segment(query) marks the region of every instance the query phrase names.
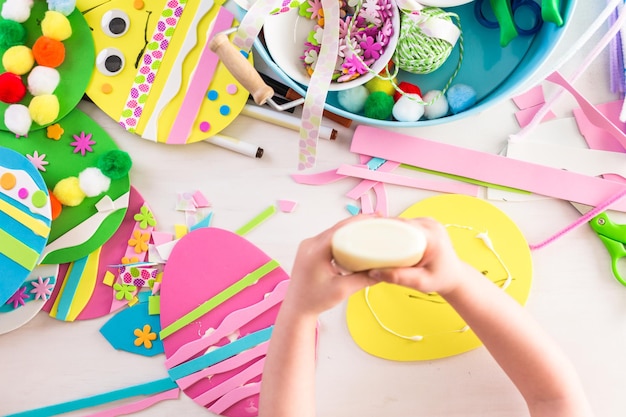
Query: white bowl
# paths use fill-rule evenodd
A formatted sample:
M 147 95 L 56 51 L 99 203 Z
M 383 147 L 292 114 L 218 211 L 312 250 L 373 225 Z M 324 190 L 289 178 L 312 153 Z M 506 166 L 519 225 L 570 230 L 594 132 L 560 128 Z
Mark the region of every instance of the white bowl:
M 308 86 L 310 78 L 300 57 L 305 49 L 304 45 L 308 35 L 313 29 L 316 23 L 315 21 L 299 15 L 296 7 L 286 12 L 269 16 L 265 20 L 263 29 L 265 45 L 272 59 L 289 78 L 304 86 Z M 348 89 L 364 84 L 385 68 L 392 57 L 399 37 L 400 20 L 399 11 L 395 6 L 395 2 L 391 2 L 394 6 L 392 18 L 394 32 L 389 41 L 383 54 L 371 67 L 372 71 L 346 82 L 332 82 L 328 91 L 336 91 Z

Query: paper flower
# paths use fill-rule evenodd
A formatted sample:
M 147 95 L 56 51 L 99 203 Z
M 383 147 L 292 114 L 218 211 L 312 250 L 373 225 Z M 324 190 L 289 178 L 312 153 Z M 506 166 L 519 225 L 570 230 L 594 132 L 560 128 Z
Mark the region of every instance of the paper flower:
M 114 283 L 113 289 L 116 291 L 115 298 L 120 301 L 124 299 L 131 301 L 137 288 L 132 285 L 127 285 L 118 283 Z
M 134 330 L 134 334 L 136 338 L 134 342 L 135 346 L 139 346 L 143 345 L 147 349 L 152 349 L 152 341 L 157 339 L 156 333 L 151 331 L 151 325 L 147 324 L 143 326 L 143 330 L 138 328 Z
M 43 154 L 39 155 L 37 150 L 34 150 L 32 155 L 27 154 L 26 156 L 31 163 L 40 171 L 45 172 L 46 170 L 45 165 L 47 165 L 50 163 L 47 161 L 45 161 L 46 154 Z
M 156 226 L 156 221 L 154 218 L 152 213 L 148 207 L 144 205 L 140 209 L 140 213 L 134 214 L 134 220 L 138 222 L 141 229 L 145 229 L 149 226 L 153 227 Z
M 7 300 L 6 304 L 12 304 L 14 309 L 18 308 L 18 306 L 22 306 L 25 305 L 25 300 L 29 298 L 28 294 L 26 294 L 26 287 L 21 287 Z
M 139 254 L 148 250 L 148 242 L 150 238 L 150 233 L 143 233 L 139 230 L 135 230 L 133 233 L 133 237 L 127 242 L 129 246 L 134 248 L 135 253 Z
M 48 138 L 59 141 L 62 135 L 63 135 L 64 131 L 60 124 L 56 123 L 47 127 L 46 133 Z
M 75 141 L 70 144 L 75 147 L 73 153 L 77 153 L 80 152 L 82 156 L 85 156 L 86 152 L 93 152 L 91 145 L 93 145 L 97 142 L 91 140 L 93 134 L 85 134 L 85 132 L 81 132 L 80 135 L 72 135 Z
M 29 292 L 34 295 L 34 300 L 42 299 L 43 301 L 47 301 L 52 293 L 53 287 L 54 289 L 54 284 L 50 283 L 50 277 L 45 278 L 39 277 L 37 281 L 32 281 L 31 284 L 34 288 Z

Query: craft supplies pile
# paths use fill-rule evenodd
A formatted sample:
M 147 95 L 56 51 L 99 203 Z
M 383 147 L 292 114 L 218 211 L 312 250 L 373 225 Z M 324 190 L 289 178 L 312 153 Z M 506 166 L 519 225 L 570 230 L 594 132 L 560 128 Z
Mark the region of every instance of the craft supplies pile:
M 305 0 L 296 7 L 269 17 L 265 20 L 263 41 L 255 43 L 260 55 L 289 85 L 300 93 L 323 94 L 307 91 L 310 79 L 318 62 L 335 61 L 335 69 L 326 100 L 327 108 L 366 124 L 389 126 L 418 126 L 427 122 L 440 123 L 470 114 L 473 108 L 485 106 L 508 93 L 543 60 L 558 39 L 572 2 L 544 2 L 541 6 L 532 0 L 498 0 L 489 2 L 478 0 L 412 2 L 403 0 L 339 1 L 338 51 L 336 55 L 323 55 L 321 38 L 325 28 L 323 1 Z

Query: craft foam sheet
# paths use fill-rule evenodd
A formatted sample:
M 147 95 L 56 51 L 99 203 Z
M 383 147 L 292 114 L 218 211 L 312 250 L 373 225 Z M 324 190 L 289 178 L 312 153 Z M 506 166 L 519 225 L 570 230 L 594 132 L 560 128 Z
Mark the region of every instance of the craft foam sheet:
M 186 394 L 200 404 L 228 417 L 257 416 L 258 398 L 258 389 L 252 389 L 250 393 L 242 395 L 241 386 L 259 381 L 266 343 L 253 343 L 236 355 L 219 362 L 207 370 L 201 370 L 188 376 L 182 369 L 197 361 L 225 351 L 260 335 L 261 341 L 268 338 L 275 320 L 288 278 L 286 272 L 266 254 L 245 239 L 229 231 L 213 227 L 196 229 L 184 236 L 175 246 L 164 269 L 161 291 L 161 334 L 170 375 L 184 390 Z M 176 331 L 169 332 L 182 317 L 215 299 L 218 294 L 226 292 L 268 264 L 268 272 L 255 278 L 229 298 Z M 224 402 L 235 398 L 234 404 L 223 406 Z M 192 385 L 188 378 L 197 379 Z M 214 351 L 214 345 L 223 346 Z M 214 372 L 215 367 L 222 368 Z
M 219 0 L 156 0 L 141 2 L 122 0 L 78 0 L 77 5 L 91 27 L 98 61 L 104 62 L 108 59 L 123 63 L 123 67 L 115 71 L 108 70 L 98 63 L 86 92 L 92 101 L 114 120 L 119 122 L 128 130 L 153 141 L 183 144 L 202 140 L 219 132 L 234 120 L 243 108 L 248 98 L 248 93 L 220 62 L 212 73 L 205 65 L 197 66 L 202 54 L 207 52 L 213 22 L 223 2 Z M 167 139 L 178 114 L 187 117 L 190 112 L 198 114 L 189 130 L 184 128 L 172 133 L 174 141 Z M 121 35 L 111 36 L 108 26 L 112 19 L 122 17 L 127 23 L 127 30 Z M 183 105 L 191 80 L 194 86 L 189 91 L 194 94 L 203 93 L 202 100 L 191 106 Z M 238 23 L 230 19 L 225 30 Z M 168 28 L 160 34 L 159 29 L 164 27 Z M 139 2 L 142 7 L 134 8 Z M 193 75 L 202 75 L 202 79 Z
M 396 285 L 381 283 L 370 288 L 369 301 L 372 308 L 367 307 L 364 290 L 352 295 L 347 304 L 347 322 L 351 336 L 363 350 L 375 356 L 390 360 L 403 361 L 431 360 L 460 354 L 481 346 L 481 342 L 471 330 L 461 331 L 466 323 L 439 295 L 428 295 Z M 450 194 L 428 198 L 411 206 L 399 216 L 405 218 L 431 217 L 442 223 L 474 228 L 474 231 L 452 226 L 447 229 L 459 257 L 480 271 L 498 285 L 502 285 L 507 276 L 505 269 L 495 256 L 475 234 L 487 232 L 497 253 L 511 273 L 512 281 L 505 291 L 521 304 L 525 304 L 530 290 L 532 277 L 532 261 L 527 242 L 518 228 L 508 216 L 490 203 L 474 197 Z M 424 338 L 419 341 L 406 340 L 384 330 L 375 319 L 372 312 L 376 313 L 382 323 L 394 332 L 408 336 L 420 335 Z
M 90 30 L 80 11 L 74 10 L 68 17 L 72 30 L 72 34 L 69 38 L 62 41 L 65 48 L 65 58 L 63 62 L 57 69 L 60 76 L 60 82 L 54 92 L 59 102 L 59 112 L 57 120 L 61 119 L 71 111 L 78 103 L 84 94 L 92 74 L 93 64 L 95 58 L 94 43 L 90 35 Z M 26 30 L 26 38 L 25 45 L 31 47 L 42 34 L 40 24 L 48 7 L 45 0 L 35 0 L 31 12 L 29 19 L 22 23 Z M 31 94 L 27 94 L 19 103 L 28 106 L 32 98 Z M 3 116 L 9 104 L 0 102 L 0 112 Z M 8 130 L 5 124 L 4 117 L 0 117 L 0 129 Z M 32 122 L 31 131 L 43 128 L 36 123 Z M 1 72 L 5 72 L 5 68 L 0 61 Z M 7 0 L 0 0 L 0 4 L 4 4 Z M 22 78 L 26 83 L 27 74 Z
M 83 263 L 77 262 L 61 264 L 57 284 L 49 300 L 43 308 L 52 317 L 63 321 L 86 320 L 105 316 L 112 312 L 125 306 L 127 302 L 117 301 L 114 296 L 115 292 L 112 287 L 103 282 L 107 271 L 117 276 L 117 268 L 109 265 L 119 265 L 125 255 L 128 243 L 136 223 L 134 216 L 140 212 L 141 207 L 145 204 L 145 200 L 135 188 L 131 186 L 128 209 L 120 225 L 111 238 L 89 255 L 89 261 Z M 77 285 L 64 285 L 73 270 L 76 275 Z
M 12 150 L 0 147 L 0 305 L 4 304 L 19 288 L 37 264 L 43 250 L 49 238 L 51 223 L 51 208 L 48 191 L 40 174 L 27 158 Z
M 39 265 L 32 271 L 19 288 L 25 288 L 20 297 L 25 304 L 20 304 L 19 299 L 15 299 L 16 303 L 8 302 L 0 306 L 0 334 L 8 333 L 20 327 L 30 321 L 35 315 L 41 311 L 57 282 L 58 269 L 58 265 Z
M 88 255 L 104 244 L 117 230 L 127 210 L 130 179 L 127 175 L 119 179 L 112 180 L 107 191 L 94 197 L 86 197 L 78 206 L 72 207 L 64 206 L 60 215 L 53 222 L 48 242 L 41 264 L 60 264 L 74 261 Z M 47 137 L 47 129 L 38 130 L 30 133 L 28 138 L 16 139 L 10 132 L 0 132 L 0 145 L 17 151 L 23 155 L 45 155 L 45 171 L 41 172 L 48 189 L 52 190 L 59 180 L 77 175 L 88 167 L 95 167 L 100 156 L 109 151 L 119 149 L 111 137 L 92 119 L 76 108 L 57 123 L 64 131 L 59 140 L 54 140 Z M 83 156 L 72 144 L 81 135 L 92 135 L 90 140 L 94 142 Z M 99 212 L 95 204 L 104 198 L 109 198 L 115 203 L 113 209 Z

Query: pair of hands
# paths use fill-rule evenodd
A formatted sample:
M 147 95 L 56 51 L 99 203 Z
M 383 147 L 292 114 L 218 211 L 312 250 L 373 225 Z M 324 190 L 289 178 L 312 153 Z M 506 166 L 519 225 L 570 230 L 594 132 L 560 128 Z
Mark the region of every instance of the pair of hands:
M 400 219 L 419 229 L 425 234 L 427 246 L 422 259 L 416 266 L 405 268 L 387 268 L 342 275 L 332 262 L 331 240 L 335 231 L 349 223 L 374 217 L 370 215 L 360 215 L 342 221 L 316 236 L 303 240 L 299 246 L 292 271 L 290 287 L 286 301 L 292 303 L 303 314 L 317 315 L 335 306 L 357 291 L 380 282 L 386 282 L 405 286 L 425 293 L 436 292 L 443 296 L 452 292 L 458 287 L 464 270 L 470 267 L 458 258 L 444 226 L 430 218 Z

